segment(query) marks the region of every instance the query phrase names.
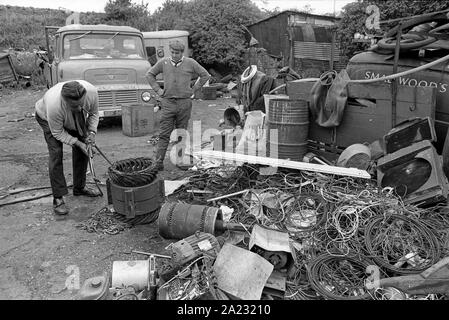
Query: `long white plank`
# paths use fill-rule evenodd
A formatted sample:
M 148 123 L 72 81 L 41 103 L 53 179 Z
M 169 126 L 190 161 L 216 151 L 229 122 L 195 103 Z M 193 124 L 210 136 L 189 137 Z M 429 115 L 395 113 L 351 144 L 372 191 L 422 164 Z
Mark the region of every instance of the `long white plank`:
M 247 155 L 236 153 L 225 152 L 206 150 L 195 152 L 195 155 L 201 158 L 208 159 L 230 161 L 245 163 L 245 162 L 253 164 L 267 165 L 273 167 L 280 167 L 308 171 L 345 176 L 367 179 L 371 178 L 370 174 L 367 171 L 354 168 L 347 168 L 325 165 L 279 159 Z

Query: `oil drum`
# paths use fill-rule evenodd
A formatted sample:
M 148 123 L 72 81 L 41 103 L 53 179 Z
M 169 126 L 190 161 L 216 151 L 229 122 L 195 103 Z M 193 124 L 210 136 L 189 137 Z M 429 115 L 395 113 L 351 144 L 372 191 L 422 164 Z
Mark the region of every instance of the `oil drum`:
M 294 161 L 302 161 L 307 151 L 307 145 L 309 125 L 309 119 L 308 102 L 304 100 L 269 99 L 267 127 L 267 148 L 269 157 L 281 159 L 288 159 Z M 274 134 L 273 130 L 277 130 L 277 138 Z

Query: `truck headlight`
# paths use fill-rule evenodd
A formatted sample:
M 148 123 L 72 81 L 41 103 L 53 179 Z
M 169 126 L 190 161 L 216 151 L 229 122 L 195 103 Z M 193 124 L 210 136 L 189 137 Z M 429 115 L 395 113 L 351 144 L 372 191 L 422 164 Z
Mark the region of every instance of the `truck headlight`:
M 143 92 L 141 96 L 142 100 L 145 102 L 149 102 L 151 100 L 151 96 L 150 92 Z

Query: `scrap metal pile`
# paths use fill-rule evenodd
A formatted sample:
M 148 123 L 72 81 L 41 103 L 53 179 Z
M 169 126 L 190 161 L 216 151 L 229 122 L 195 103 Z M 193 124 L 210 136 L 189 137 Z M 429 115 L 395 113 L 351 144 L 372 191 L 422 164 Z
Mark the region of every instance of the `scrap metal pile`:
M 258 158 L 268 163 L 270 158 L 240 156 L 239 164 L 220 161 L 215 167 L 197 165 L 197 170 L 173 193 L 165 199 L 161 195 L 161 184 L 151 160 L 139 159 L 126 160 L 110 170 L 111 192 L 114 208 L 125 218 L 157 220 L 160 237 L 177 241 L 165 248 L 167 255 L 148 253 L 149 260 L 114 261 L 111 277 L 87 281 L 79 296 L 84 299 L 94 296 L 121 299 L 166 300 L 227 299 L 258 300 L 262 299 L 317 300 L 389 300 L 446 299 L 449 293 L 449 208 L 447 204 L 448 182 L 443 172 L 441 160 L 431 142 L 433 130 L 429 119 L 419 119 L 408 122 L 384 136 L 386 151 L 374 158 L 358 151 L 346 160 L 369 169 L 372 174 L 357 168 L 288 161 L 281 162 L 279 168 L 252 164 L 248 159 Z M 107 217 L 104 212 L 98 216 Z
M 374 288 L 368 284 L 375 278 L 367 272 L 374 266 L 380 280 L 405 275 L 420 274 L 448 255 L 449 223 L 449 209 L 444 204 L 425 209 L 404 203 L 392 188 L 379 189 L 375 181 L 303 172 L 279 172 L 270 176 L 261 176 L 256 168 L 247 165 L 242 167 L 219 168 L 205 170 L 190 178 L 190 182 L 175 193 L 170 200 L 206 205 L 209 195 L 203 191 L 210 191 L 218 197 L 244 190 L 248 190 L 243 194 L 211 202 L 217 207 L 226 206 L 234 210 L 228 221 L 239 223 L 249 230 L 255 225 L 287 233 L 294 262 L 286 271 L 287 287 L 284 297 L 288 299 L 344 299 L 349 300 L 386 298 L 390 296 L 378 292 L 386 288 Z M 444 297 L 438 289 L 425 288 L 420 291 L 430 299 L 440 299 Z M 410 299 L 417 299 L 418 295 L 406 295 Z M 228 231 L 223 234 L 228 236 L 234 231 Z M 245 248 L 244 239 L 239 245 Z
M 263 175 L 260 166 L 245 164 L 241 166 L 225 166 L 200 170 L 189 178 L 188 182 L 170 196 L 160 210 L 158 219 L 159 235 L 176 241 L 165 248 L 167 255 L 141 252 L 134 252 L 149 255 L 149 260 L 114 261 L 111 276 L 88 279 L 79 293 L 80 299 L 189 300 L 270 300 L 275 299 L 298 300 L 446 300 L 449 288 L 449 208 L 444 204 L 424 208 L 405 203 L 391 187 L 379 188 L 376 181 L 295 170 L 278 169 L 274 174 Z

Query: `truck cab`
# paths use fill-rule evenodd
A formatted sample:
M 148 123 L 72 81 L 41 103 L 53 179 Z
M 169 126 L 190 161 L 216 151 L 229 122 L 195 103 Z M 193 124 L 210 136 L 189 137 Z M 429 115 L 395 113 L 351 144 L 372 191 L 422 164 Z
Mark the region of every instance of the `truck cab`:
M 189 34 L 187 31 L 179 30 L 165 30 L 161 31 L 143 32 L 145 48 L 148 58 L 149 62 L 153 65 L 162 58 L 170 56 L 169 45 L 170 41 L 178 40 L 184 44 L 186 49 L 183 55 L 189 57 L 191 54 L 188 45 L 188 38 Z
M 178 30 L 165 30 L 161 31 L 143 32 L 144 42 L 146 53 L 148 57 L 148 60 L 152 66 L 157 63 L 157 61 L 166 57 L 170 57 L 169 43 L 172 41 L 177 40 L 184 44 L 186 49 L 184 52 L 184 56 L 189 57 L 191 56 L 191 49 L 189 48 L 188 41 L 189 34 L 188 31 Z M 163 76 L 164 75 L 160 74 L 157 76 L 157 80 L 161 87 L 163 87 Z
M 153 91 L 146 78 L 145 74 L 151 66 L 147 59 L 142 34 L 139 30 L 127 26 L 87 25 L 74 24 L 61 27 L 46 27 L 46 34 L 49 57 L 49 63 L 45 65 L 44 72 L 48 88 L 59 82 L 83 79 L 97 87 L 99 98 L 99 114 L 100 118 L 121 116 L 121 105 L 137 104 L 154 107 L 155 101 L 152 97 Z M 56 30 L 50 40 L 49 30 Z

